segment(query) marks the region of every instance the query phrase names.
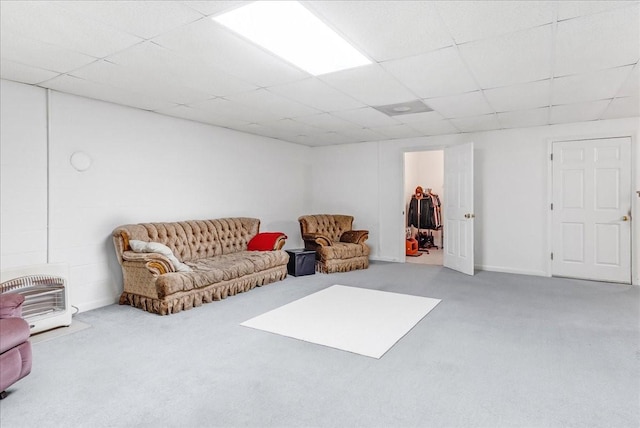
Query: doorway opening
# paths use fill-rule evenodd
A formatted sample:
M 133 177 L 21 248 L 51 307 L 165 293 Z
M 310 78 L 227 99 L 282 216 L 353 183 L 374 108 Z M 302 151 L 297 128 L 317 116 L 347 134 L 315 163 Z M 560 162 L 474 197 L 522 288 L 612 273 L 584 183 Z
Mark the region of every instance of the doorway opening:
M 432 265 L 443 265 L 444 245 L 444 201 L 446 197 L 444 193 L 444 150 L 429 150 L 425 151 L 404 152 L 404 187 L 403 196 L 405 217 L 404 222 L 405 232 L 405 262 Z

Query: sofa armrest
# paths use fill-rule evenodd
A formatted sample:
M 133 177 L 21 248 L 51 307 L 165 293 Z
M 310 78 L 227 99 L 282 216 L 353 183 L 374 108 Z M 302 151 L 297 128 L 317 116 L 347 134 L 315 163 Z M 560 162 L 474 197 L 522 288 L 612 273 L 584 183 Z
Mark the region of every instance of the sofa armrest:
M 311 242 L 321 246 L 330 246 L 332 245 L 332 241 L 326 235 L 319 233 L 307 233 L 302 236 L 303 240 L 306 242 Z
M 25 299 L 25 298 L 22 294 L 12 293 L 4 293 L 0 295 L 0 319 L 11 318 L 20 318 L 22 315 L 22 305 Z
M 169 259 L 163 255 L 158 253 L 139 253 L 131 251 L 123 251 L 123 260 L 129 262 L 137 262 L 144 263 L 147 268 L 155 275 L 160 275 L 176 271 L 173 265 Z
M 340 242 L 353 243 L 360 244 L 365 242 L 368 238 L 368 230 L 353 230 L 349 231 L 345 231 L 340 238 Z

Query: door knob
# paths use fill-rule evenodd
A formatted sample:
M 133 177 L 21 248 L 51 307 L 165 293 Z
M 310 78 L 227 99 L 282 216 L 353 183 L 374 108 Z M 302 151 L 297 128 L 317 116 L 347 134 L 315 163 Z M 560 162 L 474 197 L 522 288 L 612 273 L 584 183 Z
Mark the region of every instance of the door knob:
M 473 218 L 476 216 L 473 214 L 468 213 L 463 216 L 468 219 Z
M 625 215 L 626 216 L 623 216 L 621 220 L 624 221 L 629 221 L 629 217 Z

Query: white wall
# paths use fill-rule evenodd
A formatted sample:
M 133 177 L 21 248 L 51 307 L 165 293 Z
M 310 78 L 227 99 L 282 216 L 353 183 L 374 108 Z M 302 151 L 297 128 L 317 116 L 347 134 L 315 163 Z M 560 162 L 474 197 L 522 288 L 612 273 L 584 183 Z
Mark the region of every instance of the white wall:
M 405 198 L 402 166 L 404 153 L 444 147 L 470 141 L 475 143 L 476 264 L 483 269 L 541 275 L 549 275 L 549 149 L 551 140 L 631 135 L 635 184 L 632 215 L 640 219 L 640 203 L 635 191 L 640 189 L 640 151 L 637 146 L 639 118 L 591 122 L 522 129 L 311 148 L 51 91 L 49 98 L 50 131 L 47 135 L 47 91 L 13 82 L 0 81 L 1 119 L 0 267 L 5 268 L 49 262 L 62 262 L 70 264 L 71 303 L 83 311 L 114 302 L 121 291 L 121 273 L 115 257 L 109 233 L 118 225 L 133 222 L 165 221 L 245 215 L 261 218 L 263 231 L 284 231 L 289 237 L 286 248 L 301 247 L 297 217 L 309 213 L 347 213 L 355 216 L 355 228 L 369 229 L 373 260 L 404 261 Z M 75 151 L 86 152 L 94 161 L 87 172 L 77 172 L 68 161 Z M 640 229 L 637 221 L 632 223 L 634 256 L 640 255 Z M 636 259 L 633 283 L 640 283 Z
M 305 214 L 345 214 L 354 216 L 353 229 L 378 230 L 379 209 L 378 154 L 377 143 L 361 143 L 333 146 L 335 149 L 323 150 L 319 148 L 314 148 L 312 153 L 313 159 L 311 173 L 312 178 L 310 187 L 312 196 L 311 209 Z M 377 253 L 378 249 L 377 237 L 370 235 L 368 243 L 372 248 L 372 254 Z
M 475 145 L 475 243 L 476 265 L 480 269 L 539 275 L 549 275 L 549 172 L 549 145 L 552 140 L 628 135 L 632 136 L 636 190 L 640 189 L 639 167 L 640 159 L 637 148 L 637 138 L 640 122 L 637 118 L 633 118 L 476 133 L 378 142 L 377 162 L 366 162 L 373 149 L 372 143 L 349 147 L 349 156 L 353 161 L 344 163 L 351 170 L 349 188 L 370 187 L 373 176 L 378 178 L 378 194 L 351 194 L 350 202 L 354 213 L 377 200 L 379 217 L 368 221 L 375 249 L 371 258 L 393 261 L 404 261 L 404 212 L 405 200 L 402 164 L 405 152 L 442 148 L 450 145 L 473 141 Z M 344 156 L 341 146 L 314 148 L 314 163 L 313 186 L 317 195 L 328 193 L 335 198 L 343 198 L 338 183 L 327 181 L 323 172 L 334 159 Z M 640 229 L 635 221 L 633 228 L 634 256 L 640 255 Z M 640 214 L 639 198 L 633 193 L 635 218 Z M 333 165 L 333 171 L 344 177 L 345 171 L 336 171 L 337 166 Z M 637 266 L 634 275 L 634 284 L 639 282 Z
M 47 258 L 47 142 L 46 93 L 43 89 L 0 80 L 0 205 L 3 209 L 0 213 L 0 267 L 6 269 L 27 264 L 35 265 L 45 263 Z
M 409 152 L 405 153 L 404 161 L 405 169 L 404 168 L 405 178 L 404 195 L 407 202 L 415 192 L 416 186 L 422 186 L 424 193 L 430 188 L 433 193 L 442 197 L 444 192 L 444 150 L 428 150 L 430 151 Z
M 122 290 L 121 270 L 116 261 L 110 232 L 119 225 L 127 223 L 247 216 L 261 218 L 261 231 L 282 231 L 288 235 L 287 248 L 302 247 L 297 217 L 306 213 L 311 200 L 307 186 L 310 167 L 308 163 L 310 148 L 280 141 L 52 91 L 50 95 L 49 174 L 49 263 L 61 262 L 70 264 L 70 302 L 83 311 L 115 302 Z M 31 227 L 20 220 L 14 204 L 5 203 L 5 184 L 23 180 L 26 174 L 20 166 L 4 169 L 4 153 L 14 153 L 19 164 L 25 164 L 20 138 L 3 138 L 2 142 L 3 164 L 3 197 L 2 201 L 3 269 L 6 252 L 13 255 L 17 240 L 4 240 L 5 230 L 25 236 Z M 3 133 L 5 128 L 5 115 L 17 114 L 24 109 L 44 110 L 44 90 L 3 81 Z M 37 203 L 38 218 L 47 217 L 47 195 L 46 191 L 47 163 L 46 145 L 41 144 L 34 150 L 38 167 L 31 183 L 41 190 L 30 192 Z M 78 172 L 69 164 L 70 155 L 80 150 L 92 158 L 93 163 L 86 172 Z M 13 265 L 28 265 L 36 261 L 26 255 L 12 258 Z M 39 239 L 35 249 L 40 255 L 46 251 L 47 239 Z M 14 132 L 26 139 L 29 123 Z M 32 100 L 34 91 L 40 98 Z

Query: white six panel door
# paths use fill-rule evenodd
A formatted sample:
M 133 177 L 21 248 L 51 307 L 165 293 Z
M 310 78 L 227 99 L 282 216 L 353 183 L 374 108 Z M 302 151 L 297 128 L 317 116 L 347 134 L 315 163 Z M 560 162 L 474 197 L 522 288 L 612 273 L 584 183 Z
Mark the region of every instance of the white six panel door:
M 473 142 L 461 145 L 446 148 L 444 155 L 444 192 L 445 196 L 444 207 L 444 245 L 443 266 L 471 275 L 474 275 L 474 198 Z
M 631 159 L 630 152 L 631 144 L 629 138 L 600 139 L 557 142 L 553 143 L 553 187 L 552 242 L 553 253 L 552 275 L 626 283 L 631 283 Z

